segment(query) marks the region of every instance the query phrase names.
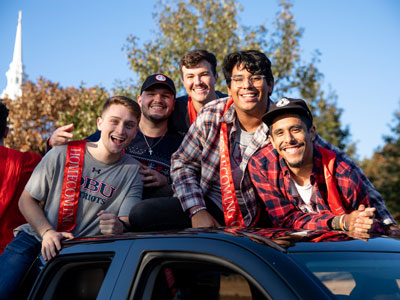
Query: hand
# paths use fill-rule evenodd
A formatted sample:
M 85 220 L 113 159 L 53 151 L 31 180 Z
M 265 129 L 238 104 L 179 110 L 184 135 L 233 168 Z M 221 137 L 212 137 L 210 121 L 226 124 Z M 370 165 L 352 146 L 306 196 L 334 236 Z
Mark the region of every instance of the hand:
M 360 233 L 362 232 L 348 231 L 350 232 L 345 232 L 348 236 L 352 238 L 357 239 L 364 241 L 368 241 L 371 237 L 369 233 L 364 233 L 366 232 Z
M 100 218 L 100 229 L 101 233 L 105 235 L 114 234 L 122 234 L 123 232 L 124 227 L 122 223 L 115 214 L 107 212 L 108 211 L 102 210 L 97 214 Z
M 58 232 L 54 230 L 50 230 L 44 234 L 42 244 L 41 252 L 44 259 L 46 261 L 50 260 L 56 256 L 58 251 L 60 251 L 62 248 L 61 244 L 61 240 L 65 239 L 69 240 L 74 238 L 73 234 L 68 232 Z
M 352 212 L 345 217 L 345 222 L 349 230 L 349 231 L 361 233 L 367 233 L 372 227 L 374 223 L 374 213 L 376 209 L 377 208 L 371 207 L 367 207 L 366 209 L 364 205 L 360 205 L 358 209 L 358 210 Z
M 138 172 L 143 175 L 142 181 L 144 182 L 144 187 L 158 187 L 163 186 L 168 184 L 167 177 L 162 174 L 161 173 L 146 166 L 142 164 L 141 163 L 141 168 Z
M 206 210 L 202 210 L 197 213 L 191 218 L 192 226 L 193 228 L 204 227 L 221 227 L 221 226 L 210 213 Z
M 51 136 L 49 142 L 52 147 L 55 146 L 65 145 L 73 136 L 72 132 L 74 128 L 74 124 L 67 124 L 69 125 L 62 126 L 56 129 Z

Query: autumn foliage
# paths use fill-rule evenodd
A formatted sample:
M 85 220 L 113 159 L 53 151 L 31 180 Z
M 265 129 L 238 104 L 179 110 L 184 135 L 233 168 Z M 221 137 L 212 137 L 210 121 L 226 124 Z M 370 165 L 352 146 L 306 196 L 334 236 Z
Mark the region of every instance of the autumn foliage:
M 30 151 L 43 154 L 46 150 L 46 140 L 57 127 L 70 123 L 75 123 L 74 139 L 79 139 L 84 138 L 95 131 L 96 127 L 96 119 L 103 104 L 108 96 L 108 93 L 102 88 L 96 87 L 88 88 L 84 87 L 74 88 L 75 87 L 62 88 L 58 83 L 54 83 L 43 78 L 40 78 L 37 83 L 29 81 L 23 85 L 23 95 L 15 100 L 7 99 L 2 99 L 10 111 L 8 123 L 11 131 L 5 141 L 5 146 L 24 151 Z

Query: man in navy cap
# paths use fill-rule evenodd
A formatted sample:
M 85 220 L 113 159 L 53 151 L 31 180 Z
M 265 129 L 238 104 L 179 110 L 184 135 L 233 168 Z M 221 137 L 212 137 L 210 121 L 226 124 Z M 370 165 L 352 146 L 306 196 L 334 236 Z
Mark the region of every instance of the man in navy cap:
M 262 119 L 269 129 L 269 136 L 271 143 L 257 153 L 251 160 L 249 166 L 249 173 L 258 195 L 264 202 L 271 222 L 274 227 L 283 227 L 313 229 L 330 229 L 365 233 L 372 229 L 380 231 L 385 229 L 384 224 L 379 219 L 374 222 L 374 216 L 375 210 L 374 199 L 369 197 L 367 185 L 353 165 L 343 158 L 343 154 L 315 143 L 316 133 L 312 115 L 305 101 L 300 99 L 283 98 L 276 103 L 272 105 Z
M 139 127 L 139 132 L 126 149 L 126 153 L 132 156 L 141 162 L 142 168 L 140 172 L 143 176 L 144 185 L 143 194 L 143 199 L 166 196 L 171 196 L 173 193 L 170 187 L 170 163 L 171 155 L 177 150 L 183 139 L 182 135 L 168 128 L 168 120 L 174 110 L 176 93 L 174 82 L 170 78 L 165 75 L 157 73 L 147 77 L 142 86 L 138 98 L 138 102 L 142 111 Z M 53 146 L 65 144 L 72 136 L 73 124 L 68 124 L 57 129 L 50 138 L 49 143 Z M 86 139 L 93 141 L 97 141 L 100 135 L 98 131 Z

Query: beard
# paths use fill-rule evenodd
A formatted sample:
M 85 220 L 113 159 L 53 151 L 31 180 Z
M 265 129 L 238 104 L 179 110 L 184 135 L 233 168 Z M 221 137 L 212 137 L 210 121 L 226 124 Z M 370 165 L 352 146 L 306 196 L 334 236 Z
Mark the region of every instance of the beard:
M 304 161 L 304 158 L 301 159 L 301 160 L 297 162 L 292 162 L 294 163 L 290 162 L 286 161 L 286 162 L 290 168 L 299 168 L 303 165 Z
M 142 113 L 143 117 L 147 119 L 156 124 L 164 122 L 166 120 L 168 120 L 169 116 L 165 116 L 153 115 L 148 112 L 148 110 L 143 110 Z
M 284 159 L 287 165 L 291 168 L 299 168 L 303 165 L 304 161 L 304 152 L 303 155 L 301 159 L 297 161 L 291 162 L 287 161 L 289 160 Z M 306 144 L 301 142 L 297 144 L 299 147 L 302 147 Z M 283 152 L 284 146 L 283 146 L 279 149 Z M 290 144 L 292 145 L 297 145 L 295 144 L 297 143 Z

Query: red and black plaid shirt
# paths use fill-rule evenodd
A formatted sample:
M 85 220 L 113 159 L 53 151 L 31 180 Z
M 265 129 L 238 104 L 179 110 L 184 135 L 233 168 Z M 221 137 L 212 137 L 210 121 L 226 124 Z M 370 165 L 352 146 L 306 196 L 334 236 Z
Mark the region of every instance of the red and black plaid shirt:
M 327 192 L 322 165 L 321 154 L 314 145 L 314 162 L 313 171 L 310 180 L 315 189 L 316 199 L 313 205 L 314 211 L 310 213 L 302 211 L 300 207 L 303 202 L 296 188 L 287 166 L 283 158 L 279 156 L 270 143 L 254 155 L 249 164 L 249 172 L 253 183 L 259 196 L 265 204 L 272 223 L 274 227 L 283 227 L 311 229 L 329 229 L 327 222 L 335 216 L 330 209 L 327 200 Z M 356 210 L 361 203 L 370 207 L 370 202 L 367 185 L 361 179 L 358 171 L 345 161 L 340 153 L 336 153 L 335 170 L 333 175 L 337 185 L 338 192 L 341 197 L 344 208 L 348 211 Z

